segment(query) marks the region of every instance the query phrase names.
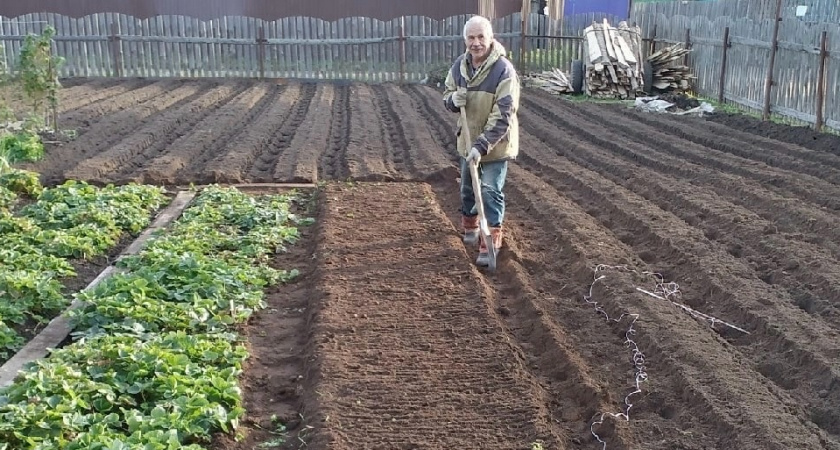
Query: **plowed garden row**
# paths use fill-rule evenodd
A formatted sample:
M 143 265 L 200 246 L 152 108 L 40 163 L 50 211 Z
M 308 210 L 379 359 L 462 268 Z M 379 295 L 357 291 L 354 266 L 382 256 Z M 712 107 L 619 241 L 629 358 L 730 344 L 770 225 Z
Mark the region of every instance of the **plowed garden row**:
M 254 355 L 244 384 L 253 434 L 243 442 L 220 439 L 219 448 L 250 448 L 269 437 L 270 415 L 279 415 L 292 435 L 287 443 L 323 449 L 468 448 L 526 449 L 538 441 L 547 449 L 603 448 L 622 449 L 840 449 L 840 146 L 837 141 L 772 140 L 746 127 L 729 127 L 725 121 L 637 113 L 622 107 L 568 102 L 526 90 L 521 107 L 521 156 L 509 170 L 506 244 L 496 274 L 483 273 L 472 264 L 476 251 L 459 241 L 458 192 L 453 160 L 455 115 L 444 111 L 438 90 L 423 86 L 194 80 L 81 81 L 63 91 L 61 127 L 79 130 L 76 140 L 51 147 L 47 159 L 31 166 L 50 184 L 69 178 L 101 183 L 134 181 L 162 185 L 256 182 L 330 182 L 320 190 L 317 223 L 301 249 L 280 257 L 282 264 L 299 268 L 303 276 L 270 296 L 275 316 L 258 316 L 250 331 Z

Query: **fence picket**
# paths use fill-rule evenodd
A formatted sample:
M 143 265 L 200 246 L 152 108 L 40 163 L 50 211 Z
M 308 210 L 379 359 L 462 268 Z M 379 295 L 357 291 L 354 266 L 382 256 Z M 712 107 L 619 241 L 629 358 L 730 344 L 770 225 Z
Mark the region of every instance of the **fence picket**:
M 409 16 L 386 21 L 355 16 L 330 22 L 310 17 L 287 17 L 271 21 L 239 16 L 224 17 L 208 21 L 182 16 L 159 16 L 145 19 L 114 13 L 101 13 L 78 18 L 43 12 L 14 18 L 0 17 L 0 36 L 7 68 L 14 70 L 25 35 L 41 32 L 47 24 L 56 28 L 55 52 L 66 61 L 59 74 L 64 77 L 117 76 L 116 63 L 120 63 L 124 77 L 196 77 L 259 76 L 262 62 L 266 77 L 289 77 L 375 81 L 420 81 L 433 69 L 447 66 L 463 51 L 462 26 L 471 15 L 454 16 L 440 21 L 420 16 Z M 698 78 L 696 92 L 716 99 L 720 88 L 721 40 L 723 28 L 730 27 L 730 45 L 724 91 L 726 101 L 748 106 L 762 104 L 775 1 L 719 0 L 715 2 L 656 2 L 635 4 L 629 24 L 641 25 L 644 37 L 655 33 L 655 42 L 643 45 L 645 51 L 685 40 L 685 31 L 690 28 L 693 50 L 687 60 Z M 840 115 L 840 10 L 815 1 L 805 20 L 791 16 L 796 0 L 785 0 L 785 18 L 780 25 L 775 85 L 770 96 L 774 111 L 793 113 L 798 120 L 815 120 L 820 33 L 827 31 L 829 49 L 825 72 L 825 122 L 828 127 L 837 128 Z M 556 21 L 534 13 L 525 19 L 527 37 L 522 41 L 520 12 L 492 20 L 497 37 L 518 64 L 520 48 L 526 49 L 520 70 L 569 69 L 571 61 L 580 57 L 580 37 L 585 26 L 604 20 L 605 15 L 579 14 Z M 256 47 L 259 27 L 263 28 L 267 40 L 262 53 Z M 121 40 L 112 44 L 112 23 Z M 617 17 L 605 16 L 611 24 L 618 26 Z M 406 41 L 399 41 L 401 22 Z M 402 47 L 405 61 L 401 69 Z

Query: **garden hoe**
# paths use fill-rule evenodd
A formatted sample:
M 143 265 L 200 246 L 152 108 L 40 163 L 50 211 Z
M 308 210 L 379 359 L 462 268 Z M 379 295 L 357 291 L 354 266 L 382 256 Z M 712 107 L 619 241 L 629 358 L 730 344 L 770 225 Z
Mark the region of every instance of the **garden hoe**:
M 484 208 L 481 190 L 481 182 L 478 171 L 478 160 L 468 164 L 470 169 L 471 176 L 476 205 L 478 210 L 480 233 L 488 251 L 488 269 L 492 271 L 496 270 L 496 252 L 490 231 L 484 212 Z M 462 107 L 460 113 L 461 113 L 462 131 L 465 135 L 468 148 L 472 143 L 465 109 L 467 107 Z

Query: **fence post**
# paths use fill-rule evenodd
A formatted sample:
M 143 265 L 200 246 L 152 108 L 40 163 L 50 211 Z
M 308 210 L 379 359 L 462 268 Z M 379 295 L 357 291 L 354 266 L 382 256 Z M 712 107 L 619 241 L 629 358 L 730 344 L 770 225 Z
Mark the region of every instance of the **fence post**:
M 816 115 L 815 130 L 818 132 L 822 131 L 824 119 L 825 100 L 826 80 L 826 60 L 828 55 L 827 46 L 827 31 L 823 31 L 821 34 L 820 45 L 820 58 L 816 98 Z
M 264 80 L 265 76 L 265 69 L 266 47 L 267 40 L 265 36 L 265 32 L 264 25 L 260 25 L 258 32 L 258 36 L 256 40 L 257 46 L 257 53 L 259 72 L 259 78 Z
M 406 50 L 406 40 L 404 22 L 405 16 L 400 16 L 399 39 L 400 75 L 400 81 L 403 82 L 405 81 Z
M 776 53 L 778 48 L 778 42 L 779 24 L 781 20 L 781 14 L 782 0 L 777 0 L 775 20 L 772 40 L 771 45 L 771 49 L 767 75 L 764 88 L 764 105 L 762 119 L 764 121 L 768 121 L 770 114 L 770 97 L 772 85 L 775 84 L 773 77 Z
M 691 39 L 691 29 L 687 27 L 686 31 L 685 40 L 685 48 L 686 50 L 690 50 L 692 46 Z M 684 57 L 683 65 L 688 67 L 688 63 L 689 53 L 686 53 Z
M 122 77 L 122 64 L 123 66 L 121 47 L 120 41 L 121 41 L 119 29 L 119 24 L 116 22 L 112 22 L 110 26 L 111 33 L 108 37 L 109 45 L 111 50 L 113 65 L 113 72 L 116 77 Z
M 527 47 L 526 39 L 530 26 L 530 15 L 531 11 L 530 8 L 531 4 L 530 0 L 522 0 L 521 19 L 520 47 L 519 62 L 519 71 L 524 72 L 524 64 L 525 54 Z
M 730 28 L 726 26 L 724 30 L 723 45 L 723 51 L 722 58 L 720 79 L 718 99 L 718 103 L 723 103 L 725 99 L 725 92 L 726 72 L 727 66 L 728 50 L 731 45 L 729 41 Z

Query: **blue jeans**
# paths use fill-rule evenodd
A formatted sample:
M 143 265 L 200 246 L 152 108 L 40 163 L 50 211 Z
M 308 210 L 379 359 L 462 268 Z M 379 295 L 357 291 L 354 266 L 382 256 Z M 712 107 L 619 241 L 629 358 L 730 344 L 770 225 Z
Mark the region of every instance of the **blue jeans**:
M 503 190 L 506 178 L 508 164 L 507 160 L 479 163 L 478 171 L 481 182 L 481 192 L 487 224 L 491 227 L 500 227 L 503 221 L 505 210 L 505 197 Z M 462 157 L 460 166 L 461 172 L 461 183 L 460 187 L 461 201 L 461 214 L 468 216 L 476 216 L 478 212 L 475 202 L 471 173 L 466 159 Z

